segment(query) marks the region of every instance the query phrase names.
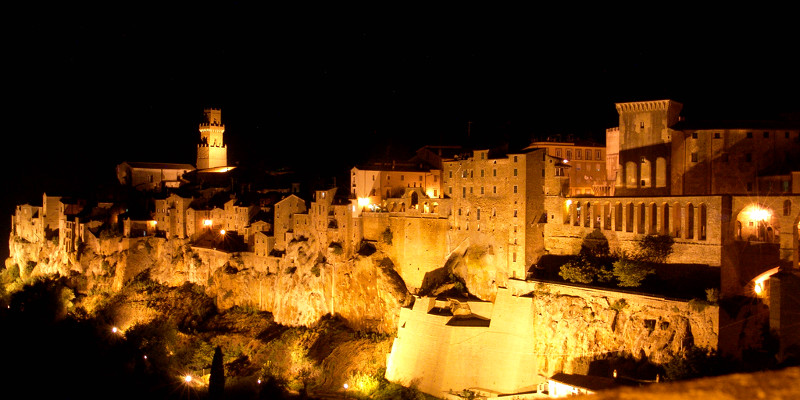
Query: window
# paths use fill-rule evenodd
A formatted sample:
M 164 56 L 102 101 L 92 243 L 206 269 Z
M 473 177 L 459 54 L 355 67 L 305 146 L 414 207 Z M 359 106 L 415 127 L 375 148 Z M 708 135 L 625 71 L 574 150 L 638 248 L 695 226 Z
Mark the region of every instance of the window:
M 421 174 L 419 177 L 419 181 L 422 181 L 423 180 L 423 176 Z
M 789 191 L 790 181 L 782 181 L 782 188 L 783 192 L 787 192 Z
M 586 151 L 585 149 L 585 159 L 587 160 L 591 160 L 591 154 L 592 154 L 591 150 L 587 149 Z
M 562 157 L 562 149 L 556 149 L 555 153 L 557 157 Z
M 640 129 L 644 129 L 644 122 L 640 122 Z
M 448 194 L 451 195 L 452 195 L 452 187 L 448 187 Z
M 582 158 L 582 151 L 578 150 L 577 151 L 576 149 L 575 154 L 576 159 L 581 160 Z
M 518 215 L 518 213 L 516 209 L 514 209 L 513 212 L 513 217 L 515 217 L 515 219 Z
M 453 170 L 449 171 L 449 178 L 452 178 L 453 176 L 452 171 Z
M 542 176 L 543 177 L 545 177 L 545 169 L 543 169 L 541 170 Z
M 693 152 L 692 154 L 691 152 L 691 161 L 696 163 L 697 161 L 698 163 L 698 154 L 697 152 Z
M 438 176 L 436 175 L 433 176 L 433 181 L 436 182 L 438 181 Z
M 565 176 L 564 173 L 564 168 L 557 167 L 556 169 L 555 167 L 555 176 Z
M 566 150 L 566 159 L 572 159 L 572 151 L 570 150 Z
M 485 153 L 482 152 L 481 155 L 481 160 L 484 160 L 485 158 Z
M 695 139 L 699 138 L 698 137 L 698 133 L 697 132 L 693 132 L 692 134 L 692 138 Z
M 496 177 L 497 175 L 497 170 L 495 169 L 493 169 L 493 176 Z
M 765 131 L 764 133 L 763 131 L 763 138 L 769 138 L 769 132 Z
M 753 133 L 751 132 L 747 132 L 746 134 L 746 138 L 751 139 L 753 138 Z
M 513 170 L 513 176 L 518 176 L 518 171 L 515 167 Z
M 462 173 L 462 178 L 467 178 L 468 173 L 467 170 L 463 170 Z
M 482 169 L 480 172 L 480 177 L 484 177 L 485 175 L 485 171 Z
M 480 220 L 480 210 L 481 212 L 480 208 L 477 208 L 476 211 L 476 220 Z
M 462 197 L 465 198 L 466 196 L 466 187 L 462 187 Z
M 600 160 L 601 158 L 601 151 L 599 150 L 595 150 L 595 158 L 596 160 Z
M 484 193 L 484 188 L 482 185 L 480 189 L 480 194 L 483 195 Z
M 747 162 L 751 162 L 752 160 L 752 154 L 750 153 L 746 153 L 745 156 L 745 161 Z
M 715 132 L 714 135 L 714 139 L 720 139 L 721 137 L 721 133 L 719 132 Z
M 470 190 L 470 194 L 473 194 L 473 187 L 472 186 L 468 189 L 470 189 L 469 192 Z
M 497 187 L 495 186 L 493 186 L 493 194 L 496 194 L 497 192 Z
M 518 193 L 518 187 L 519 186 L 515 185 L 513 187 L 513 193 L 516 193 L 514 194 Z
M 518 156 L 514 156 L 513 159 L 514 162 L 518 162 Z

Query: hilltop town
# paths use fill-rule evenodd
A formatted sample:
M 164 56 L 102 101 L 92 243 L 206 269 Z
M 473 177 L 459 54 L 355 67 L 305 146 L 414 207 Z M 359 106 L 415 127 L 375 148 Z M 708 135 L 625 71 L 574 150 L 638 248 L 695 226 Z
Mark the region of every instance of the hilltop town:
M 124 162 L 116 166 L 117 188 L 87 197 L 43 192 L 40 203 L 18 205 L 13 216 L 7 268 L 18 267 L 20 277 L 80 274 L 89 278 L 83 290 L 116 291 L 143 273 L 162 283 L 177 286 L 190 282 L 204 287 L 221 308 L 245 305 L 273 313 L 277 323 L 309 327 L 327 315 L 339 316 L 354 329 L 392 334 L 394 341 L 386 362 L 386 378 L 436 396 L 468 390 L 486 395 L 590 393 L 616 380 L 596 368 L 612 355 L 663 365 L 695 348 L 739 358 L 765 348 L 765 329 L 779 341 L 777 360 L 796 359 L 800 333 L 791 327 L 800 304 L 795 295 L 800 289 L 800 125 L 785 121 L 688 121 L 681 117 L 682 104 L 668 99 L 616 104 L 620 125 L 607 129 L 605 144 L 576 140 L 536 140 L 523 147 L 468 148 L 459 144 L 423 146 L 408 157 L 353 166 L 345 186 L 309 186 L 287 171 L 257 172 L 229 163 L 221 109 L 205 109 L 199 128 L 196 164 Z

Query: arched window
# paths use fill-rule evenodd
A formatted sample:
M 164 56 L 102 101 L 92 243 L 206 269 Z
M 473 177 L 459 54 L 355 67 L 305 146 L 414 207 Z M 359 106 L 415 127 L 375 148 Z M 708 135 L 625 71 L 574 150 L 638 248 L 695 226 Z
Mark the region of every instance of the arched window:
M 587 202 L 585 206 L 584 215 L 584 227 L 590 227 L 591 221 L 591 206 L 589 202 Z
M 645 232 L 645 224 L 646 208 L 644 203 L 640 203 L 638 207 L 638 213 L 637 218 L 638 216 L 637 227 L 637 233 L 642 234 L 646 233 Z
M 650 213 L 651 221 L 650 225 L 649 234 L 657 234 L 658 232 L 658 224 L 657 226 L 658 218 L 658 208 L 657 204 L 653 203 L 652 203 L 650 207 L 651 211 Z
M 699 228 L 700 228 L 699 237 L 700 240 L 706 240 L 707 234 L 707 208 L 705 204 L 700 205 Z
M 664 157 L 658 157 L 656 160 L 656 187 L 661 188 L 666 187 L 667 179 L 667 174 L 666 161 Z
M 791 200 L 788 200 L 788 199 L 784 201 L 783 206 L 783 215 L 786 216 L 790 216 L 791 214 L 791 209 L 792 205 Z
M 634 222 L 634 204 L 632 203 L 628 203 L 627 207 L 626 220 L 625 227 L 627 232 L 633 232 Z
M 630 161 L 626 162 L 625 169 L 625 180 L 627 188 L 637 188 L 638 186 L 637 166 L 635 162 Z
M 670 234 L 669 226 L 670 216 L 670 207 L 668 203 L 665 203 L 661 206 L 663 207 L 662 214 L 663 212 L 662 219 L 662 226 L 661 233 L 662 235 L 666 235 Z
M 640 183 L 643 188 L 651 187 L 652 171 L 651 165 L 650 161 L 643 157 L 642 158 L 640 164 L 640 172 L 641 170 L 640 178 L 641 182 Z
M 686 232 L 686 239 L 694 239 L 694 207 L 690 202 L 687 206 L 686 227 L 687 231 Z
M 618 202 L 618 203 L 615 204 L 614 217 L 614 225 L 615 225 L 614 229 L 617 231 L 622 231 L 623 214 L 622 209 L 623 211 L 622 204 Z

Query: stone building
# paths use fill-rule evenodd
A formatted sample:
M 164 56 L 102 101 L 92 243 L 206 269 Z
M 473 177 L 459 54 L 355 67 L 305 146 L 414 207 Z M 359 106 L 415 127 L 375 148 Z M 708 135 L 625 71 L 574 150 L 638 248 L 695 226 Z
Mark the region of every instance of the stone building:
M 738 194 L 777 194 L 792 193 L 793 187 L 800 185 L 793 182 L 792 169 L 797 169 L 800 152 L 800 128 L 796 122 L 756 121 L 702 121 L 694 122 L 684 121 L 680 115 L 682 104 L 671 100 L 617 103 L 619 118 L 618 136 L 614 131 L 606 134 L 619 139 L 608 143 L 610 154 L 619 154 L 618 169 L 620 176 L 616 180 L 615 193 L 622 196 L 640 195 L 644 196 Z
M 225 128 L 221 118 L 221 109 L 208 108 L 204 110 L 204 121 L 199 125 L 200 135 L 200 140 L 197 146 L 197 169 L 202 170 L 227 166 L 227 148 L 223 139 Z
M 142 191 L 157 191 L 167 188 L 178 188 L 183 182 L 183 176 L 195 168 L 189 164 L 165 163 L 139 162 L 126 162 L 118 164 L 116 170 L 117 178 L 121 185 L 129 186 Z
M 384 207 L 386 199 L 400 197 L 404 192 L 406 188 L 420 188 L 429 198 L 437 198 L 442 196 L 441 187 L 441 171 L 427 167 L 421 164 L 414 165 L 393 163 L 373 164 L 365 166 L 358 166 L 351 169 L 351 193 L 357 207 L 355 212 L 360 213 L 369 207 L 372 211 L 377 207 Z
M 605 146 L 589 141 L 560 142 L 555 141 L 537 141 L 531 143 L 525 150 L 530 150 L 539 148 L 546 149 L 548 155 L 560 158 L 562 162 L 572 167 L 564 170 L 569 175 L 569 192 L 563 195 L 576 196 L 586 195 L 603 196 L 610 196 L 613 185 L 613 179 L 609 182 L 606 163 L 607 155 Z
M 542 225 L 547 221 L 544 211 L 544 196 L 562 195 L 568 188 L 567 183 L 569 178 L 565 171 L 567 167 L 559 157 L 549 156 L 546 149 L 537 149 L 526 152 L 494 154 L 488 150 L 476 150 L 472 153 L 443 163 L 443 187 L 446 196 L 452 199 L 452 214 L 449 218 L 453 243 L 469 240 L 471 244 L 485 246 L 494 253 L 498 261 L 494 267 L 497 272 L 496 281 L 501 287 L 508 278 L 525 278 L 528 269 L 541 255 L 544 249 Z

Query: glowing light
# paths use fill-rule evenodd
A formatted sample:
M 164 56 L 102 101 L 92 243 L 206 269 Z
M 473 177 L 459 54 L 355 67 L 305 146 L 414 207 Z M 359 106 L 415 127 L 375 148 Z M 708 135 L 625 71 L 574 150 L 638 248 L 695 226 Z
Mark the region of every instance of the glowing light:
M 191 375 L 187 375 L 184 377 L 184 381 L 187 383 L 190 383 L 192 381 L 192 377 Z
M 764 291 L 763 282 L 756 282 L 754 286 L 754 290 L 756 294 L 760 296 L 763 292 Z
M 144 355 L 143 357 L 146 361 L 148 357 L 147 356 L 147 355 Z
M 206 226 L 211 226 L 212 224 L 212 220 L 210 219 L 207 219 L 203 220 L 203 225 Z
M 220 235 L 225 235 L 226 231 L 223 229 L 220 230 Z
M 770 211 L 757 205 L 752 205 L 747 208 L 745 212 L 749 220 L 754 221 L 765 221 L 770 219 L 772 215 Z
M 572 202 L 572 200 L 566 200 L 566 203 L 565 203 L 567 207 L 571 206 Z
M 350 386 L 346 383 L 344 383 L 343 387 L 346 391 L 349 387 Z
M 257 380 L 257 384 L 259 384 L 259 386 L 262 382 L 262 381 L 260 378 Z
M 119 329 L 116 327 L 112 327 L 112 333 L 118 333 Z
M 370 203 L 370 199 L 367 197 L 359 197 L 357 201 L 358 202 L 358 206 L 362 208 L 368 206 Z

